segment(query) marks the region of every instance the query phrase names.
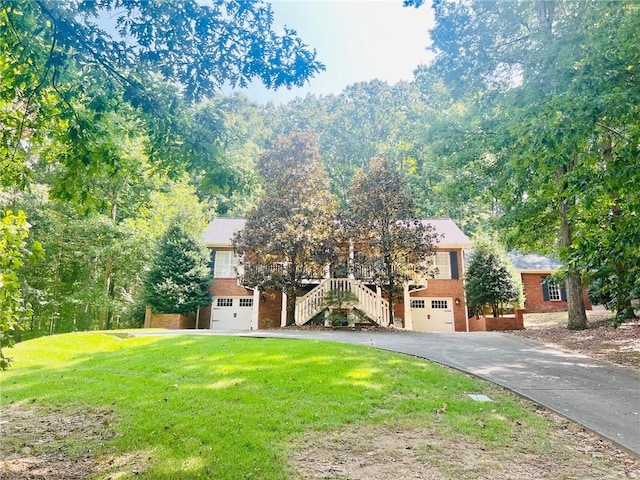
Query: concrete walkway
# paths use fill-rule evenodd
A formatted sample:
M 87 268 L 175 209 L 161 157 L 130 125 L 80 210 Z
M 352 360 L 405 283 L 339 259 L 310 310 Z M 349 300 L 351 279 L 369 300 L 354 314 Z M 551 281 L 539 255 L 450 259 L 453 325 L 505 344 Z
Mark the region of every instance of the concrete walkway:
M 582 425 L 615 443 L 628 452 L 640 456 L 640 373 L 634 369 L 621 367 L 576 353 L 555 349 L 535 341 L 509 334 L 490 332 L 443 334 L 435 333 L 399 332 L 384 333 L 380 332 L 317 331 L 291 330 L 264 330 L 248 332 L 222 332 L 183 330 L 178 333 L 219 334 L 241 336 L 323 340 L 363 345 L 406 354 L 433 361 L 474 375 L 502 386 Z M 139 333 L 155 335 L 166 333 L 162 331 L 145 332 Z M 165 331 L 170 334 L 177 331 Z

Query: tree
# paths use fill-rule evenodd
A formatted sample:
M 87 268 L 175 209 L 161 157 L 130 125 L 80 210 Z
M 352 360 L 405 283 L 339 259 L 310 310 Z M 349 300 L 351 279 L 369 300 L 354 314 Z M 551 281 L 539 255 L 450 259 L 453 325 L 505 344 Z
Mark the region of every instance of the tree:
M 140 0 L 72 1 L 30 0 L 22 2 L 0 1 L 0 186 L 23 191 L 37 183 L 44 183 L 49 193 L 92 213 L 74 226 L 93 226 L 109 240 L 99 246 L 91 242 L 76 246 L 85 236 L 73 237 L 75 250 L 52 239 L 61 248 L 48 258 L 69 276 L 66 286 L 80 285 L 64 303 L 71 304 L 69 312 L 84 307 L 82 322 L 90 320 L 90 305 L 103 304 L 107 327 L 111 322 L 117 289 L 133 288 L 134 283 L 115 285 L 117 256 L 132 239 L 120 225 L 119 209 L 134 205 L 122 198 L 130 192 L 131 181 L 144 177 L 138 157 L 144 157 L 158 173 L 177 176 L 187 170 L 212 194 L 228 193 L 241 182 L 219 155 L 222 128 L 215 111 L 206 107 L 194 107 L 194 103 L 217 92 L 223 84 L 243 85 L 258 77 L 268 88 L 299 86 L 324 68 L 291 28 L 277 34 L 273 28 L 273 15 L 268 3 L 225 0 L 206 5 L 194 0 L 163 2 Z M 98 289 L 88 292 L 100 268 L 104 274 L 102 289 L 108 296 L 97 303 Z M 35 288 L 35 296 L 60 299 L 63 288 L 47 292 Z M 106 207 L 111 226 L 92 215 L 103 214 Z M 0 245 L 10 240 L 6 231 L 0 229 Z M 52 316 L 51 329 L 56 328 L 56 316 Z M 0 328 L 10 327 L 2 317 Z M 89 260 L 82 266 L 78 257 Z
M 24 299 L 19 278 L 16 272 L 31 258 L 41 254 L 41 246 L 37 243 L 28 246 L 27 240 L 30 227 L 23 212 L 14 213 L 10 211 L 0 211 L 0 260 L 0 370 L 8 369 L 11 360 L 3 354 L 2 349 L 14 345 L 14 334 L 21 328 L 21 324 L 29 315 L 30 306 Z
M 474 240 L 474 248 L 468 263 L 465 288 L 470 313 L 479 314 L 483 312 L 486 307 L 490 305 L 494 317 L 498 317 L 503 305 L 521 306 L 523 302 L 523 294 L 522 285 L 514 271 L 512 266 L 504 253 L 496 243 L 487 237 L 477 236 Z
M 348 208 L 348 228 L 355 243 L 361 246 L 364 255 L 373 272 L 373 279 L 386 293 L 390 308 L 390 318 L 393 323 L 393 306 L 407 281 L 420 279 L 434 273 L 431 259 L 434 254 L 437 237 L 432 226 L 424 223 L 416 217 L 416 209 L 411 195 L 406 188 L 404 178 L 388 159 L 374 158 L 370 160 L 368 172 L 359 171 L 354 178 L 350 193 Z
M 210 296 L 209 289 L 212 279 L 211 272 L 209 266 L 210 259 L 208 250 L 204 243 L 182 224 L 185 220 L 174 219 L 160 241 L 156 257 L 145 281 L 144 298 L 155 313 L 194 313 L 199 308 L 210 303 Z
M 328 179 L 319 158 L 316 136 L 308 133 L 295 132 L 288 137 L 280 137 L 269 150 L 262 155 L 257 166 L 264 182 L 264 193 L 256 208 L 248 215 L 246 225 L 234 238 L 234 247 L 238 254 L 242 255 L 243 285 L 253 288 L 280 290 L 287 295 L 286 324 L 295 324 L 295 311 L 296 295 L 304 285 L 303 280 L 323 277 L 324 267 L 333 257 L 337 240 L 336 235 L 340 230 L 335 218 L 336 201 L 329 191 Z
M 93 138 L 90 119 L 85 118 L 83 107 L 99 112 L 108 101 L 92 102 L 85 98 L 85 89 L 98 85 L 129 104 L 146 120 L 151 152 L 167 150 L 171 145 L 178 146 L 189 130 L 175 113 L 183 97 L 189 102 L 211 96 L 225 84 L 245 86 L 252 78 L 258 78 L 269 88 L 288 87 L 302 84 L 324 68 L 292 29 L 286 29 L 282 35 L 273 32 L 273 16 L 269 4 L 225 1 L 205 5 L 193 0 L 171 2 L 106 0 L 102 2 L 80 1 L 31 0 L 27 2 L 3 2 L 0 7 L 0 49 L 2 53 L 1 100 L 12 108 L 0 108 L 2 119 L 11 128 L 3 129 L 0 150 L 7 146 L 8 154 L 1 156 L 4 170 L 23 182 L 29 173 L 26 162 L 29 150 L 39 143 L 48 143 L 48 129 L 69 131 L 75 143 L 90 143 Z M 198 146 L 187 142 L 183 154 L 199 150 Z M 167 157 L 150 155 L 152 159 L 167 161 Z M 111 28 L 104 27 L 107 17 L 111 23 Z M 179 86 L 173 89 L 166 87 L 168 83 Z
M 605 137 L 614 136 L 613 154 L 634 148 L 632 131 L 638 123 L 638 89 L 637 72 L 638 52 L 634 46 L 640 21 L 640 8 L 636 2 L 583 2 L 538 0 L 534 2 L 479 1 L 461 2 L 441 0 L 434 3 L 437 24 L 432 34 L 436 57 L 434 68 L 442 72 L 457 95 L 477 102 L 487 151 L 497 159 L 494 191 L 504 213 L 503 231 L 509 232 L 509 243 L 521 246 L 531 242 L 556 248 L 565 266 L 570 329 L 586 328 L 587 324 L 582 297 L 581 278 L 588 266 L 597 264 L 588 252 L 596 253 L 601 248 L 592 243 L 587 249 L 582 239 L 591 236 L 580 221 L 584 198 L 604 189 L 598 181 L 583 182 L 590 163 L 588 159 L 595 146 L 600 146 L 600 170 L 608 161 Z M 633 210 L 618 202 L 607 221 L 617 222 L 616 208 L 630 216 Z M 552 225 L 557 233 L 557 242 L 550 242 L 547 233 Z M 620 233 L 620 228 L 632 224 L 621 221 L 613 231 Z M 622 169 L 604 169 L 616 177 Z M 406 4 L 419 5 L 423 0 L 406 0 Z M 622 264 L 612 269 L 625 270 Z M 616 252 L 615 259 L 624 257 Z

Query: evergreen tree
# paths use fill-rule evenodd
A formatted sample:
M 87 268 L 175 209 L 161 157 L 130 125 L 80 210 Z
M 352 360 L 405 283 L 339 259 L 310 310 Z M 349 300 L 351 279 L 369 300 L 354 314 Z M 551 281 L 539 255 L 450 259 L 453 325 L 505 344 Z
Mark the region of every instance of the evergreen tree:
M 174 220 L 160 241 L 157 257 L 146 279 L 144 291 L 144 296 L 147 303 L 155 313 L 191 313 L 210 302 L 209 287 L 213 278 L 209 267 L 209 253 L 206 246 L 192 233 L 178 221 Z
M 467 297 L 467 302 L 470 313 L 477 314 L 481 313 L 487 306 L 491 307 L 494 317 L 498 317 L 501 307 L 506 304 L 519 305 L 523 302 L 522 286 L 515 275 L 509 261 L 496 243 L 486 238 L 480 237 L 475 239 L 475 246 L 468 265 L 465 288 Z

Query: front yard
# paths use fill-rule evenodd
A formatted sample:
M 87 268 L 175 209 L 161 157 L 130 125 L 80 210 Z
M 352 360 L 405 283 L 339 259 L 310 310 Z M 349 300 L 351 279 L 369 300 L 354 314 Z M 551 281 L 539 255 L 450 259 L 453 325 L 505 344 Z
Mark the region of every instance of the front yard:
M 429 478 L 440 479 L 529 479 L 640 478 L 640 459 L 624 454 L 579 426 L 547 412 L 494 385 L 415 358 L 357 346 L 311 341 L 197 336 L 125 338 L 97 333 L 79 333 L 42 338 L 18 344 L 11 354 L 16 358 L 12 368 L 0 376 L 0 458 L 0 478 L 199 479 L 385 479 Z M 487 395 L 493 402 L 474 402 L 470 393 Z

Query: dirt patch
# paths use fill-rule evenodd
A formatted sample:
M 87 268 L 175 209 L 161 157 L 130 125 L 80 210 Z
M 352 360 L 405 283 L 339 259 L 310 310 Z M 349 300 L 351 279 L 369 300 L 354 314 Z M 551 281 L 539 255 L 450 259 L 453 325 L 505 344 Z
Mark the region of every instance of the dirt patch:
M 621 365 L 635 368 L 640 370 L 640 322 L 636 321 L 623 324 L 617 328 L 612 327 L 612 316 L 610 312 L 594 311 L 588 313 L 589 328 L 581 331 L 571 331 L 566 328 L 566 314 L 547 315 L 543 314 L 533 315 L 525 315 L 525 330 L 510 332 L 515 334 L 565 349 L 577 352 L 596 358 L 603 359 Z
M 12 480 L 23 479 L 85 479 L 95 474 L 113 471 L 124 471 L 135 472 L 138 463 L 135 458 L 127 457 L 100 456 L 104 443 L 113 438 L 115 434 L 111 426 L 115 419 L 112 410 L 81 407 L 72 410 L 44 412 L 30 405 L 22 404 L 10 404 L 3 410 L 0 421 L 0 479 Z M 108 474 L 105 478 L 117 478 Z
M 543 447 L 528 444 L 529 439 L 525 431 L 514 428 L 512 445 L 508 448 L 486 449 L 464 438 L 450 439 L 427 430 L 397 429 L 392 430 L 378 427 L 359 427 L 327 434 L 308 434 L 296 445 L 290 459 L 290 465 L 297 479 L 372 480 L 438 479 L 464 480 L 553 479 L 577 479 L 596 478 L 601 479 L 640 478 L 640 460 L 616 449 L 610 444 L 574 423 L 546 411 L 538 411 L 555 424 L 556 429 Z

